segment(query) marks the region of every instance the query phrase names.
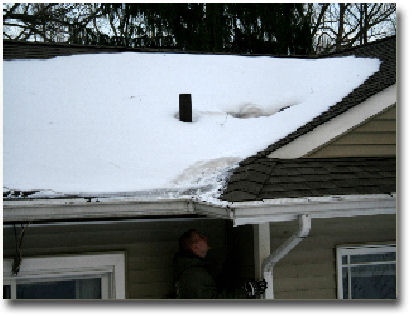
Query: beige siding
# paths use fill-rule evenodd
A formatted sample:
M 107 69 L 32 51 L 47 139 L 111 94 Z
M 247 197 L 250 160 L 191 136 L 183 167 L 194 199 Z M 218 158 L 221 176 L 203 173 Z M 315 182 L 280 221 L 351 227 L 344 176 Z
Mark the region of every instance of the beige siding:
M 342 157 L 361 157 L 384 156 L 392 156 L 396 155 L 396 106 L 392 106 L 387 110 L 368 120 L 359 126 L 344 134 L 336 138 L 327 144 L 318 148 L 306 155 L 306 157 L 315 158 Z
M 309 237 L 305 239 L 275 266 L 274 274 L 275 298 L 282 299 L 336 299 L 337 295 L 336 282 L 336 254 L 335 250 L 337 245 L 378 242 L 396 241 L 396 215 L 378 215 L 376 216 L 360 216 L 351 218 L 317 219 L 312 220 L 312 227 Z M 271 252 L 278 247 L 298 229 L 298 222 L 271 223 Z
M 192 221 L 135 223 L 66 225 L 42 227 L 34 226 L 28 228 L 25 235 L 23 245 L 23 256 L 31 256 L 61 254 L 72 254 L 90 252 L 126 251 L 126 297 L 142 299 L 167 298 L 171 297 L 173 291 L 172 280 L 172 258 L 177 249 L 177 241 L 182 232 L 191 228 L 195 228 L 206 233 L 213 248 L 210 252 L 210 258 L 220 266 L 225 259 L 227 251 L 227 222 L 220 220 L 190 220 Z M 14 229 L 5 227 L 3 234 L 4 257 L 14 257 Z
M 218 268 L 222 266 L 224 261 L 228 260 L 233 282 L 253 278 L 254 274 L 253 235 L 252 224 L 233 228 L 230 223 L 222 220 L 194 220 L 192 221 L 135 223 L 88 225 L 67 225 L 43 227 L 30 226 L 26 233 L 23 244 L 23 256 L 28 256 L 96 252 L 126 251 L 126 297 L 134 299 L 149 299 L 170 298 L 173 292 L 172 281 L 172 258 L 177 249 L 177 240 L 181 233 L 190 228 L 196 228 L 206 233 L 213 248 L 210 252 L 210 258 Z M 275 297 L 281 299 L 336 299 L 336 280 L 335 253 L 336 245 L 352 243 L 380 242 L 393 241 L 396 237 L 396 224 L 394 215 L 381 215 L 334 219 L 317 219 L 312 221 L 312 229 L 309 236 L 275 266 Z M 297 222 L 271 223 L 271 252 L 278 247 L 298 229 Z M 14 257 L 14 234 L 12 228 L 6 227 L 3 233 L 4 257 Z

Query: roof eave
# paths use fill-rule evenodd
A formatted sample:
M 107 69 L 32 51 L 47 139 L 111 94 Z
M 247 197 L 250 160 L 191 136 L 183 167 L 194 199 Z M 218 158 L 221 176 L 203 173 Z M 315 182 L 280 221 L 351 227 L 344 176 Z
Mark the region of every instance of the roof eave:
M 325 218 L 348 217 L 367 215 L 396 214 L 396 193 L 389 194 L 349 195 L 339 195 L 320 197 L 290 198 L 267 200 L 259 202 L 240 202 L 232 203 L 224 208 L 206 204 L 200 204 L 195 206 L 195 211 L 199 214 L 230 219 L 234 226 L 249 224 L 259 224 L 267 222 L 277 222 L 292 221 L 297 219 L 299 215 L 307 214 L 314 218 Z
M 350 195 L 338 195 L 321 197 L 287 198 L 248 202 L 224 203 L 212 203 L 200 202 L 189 199 L 183 199 L 148 201 L 89 202 L 75 202 L 60 204 L 52 203 L 32 204 L 28 201 L 9 201 L 4 203 L 3 216 L 3 224 L 11 223 L 76 220 L 128 219 L 150 217 L 169 217 L 202 216 L 232 220 L 234 226 L 249 224 L 256 224 L 268 222 L 279 222 L 296 220 L 299 215 L 308 214 L 315 218 L 350 217 L 364 215 L 396 214 L 396 193 L 390 194 Z
M 63 200 L 23 201 L 5 201 L 3 205 L 3 223 L 34 222 L 61 220 L 91 220 L 114 219 L 152 217 L 192 216 L 197 214 L 194 213 L 193 202 L 189 199 L 167 199 L 151 201 L 132 201 L 128 200 L 88 202 L 67 199 Z

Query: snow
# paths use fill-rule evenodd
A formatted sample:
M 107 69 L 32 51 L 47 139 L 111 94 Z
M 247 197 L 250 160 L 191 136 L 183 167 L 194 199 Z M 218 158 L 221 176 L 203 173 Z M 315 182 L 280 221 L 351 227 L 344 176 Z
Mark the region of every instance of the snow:
M 164 189 L 183 193 L 189 189 L 195 189 L 198 195 L 212 192 L 214 197 L 232 168 L 241 160 L 256 153 L 300 127 L 340 100 L 379 69 L 380 61 L 375 59 L 348 57 L 321 59 L 305 59 L 207 55 L 138 53 L 130 53 L 63 56 L 48 60 L 29 60 L 3 61 L 4 143 L 3 151 L 4 163 L 3 183 L 8 189 L 29 190 L 50 190 L 54 192 L 108 192 L 147 191 Z M 192 93 L 194 123 L 185 123 L 177 120 L 179 93 Z

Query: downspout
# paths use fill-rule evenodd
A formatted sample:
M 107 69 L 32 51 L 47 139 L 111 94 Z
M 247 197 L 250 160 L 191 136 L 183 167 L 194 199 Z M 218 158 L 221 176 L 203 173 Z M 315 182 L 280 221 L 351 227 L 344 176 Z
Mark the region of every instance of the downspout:
M 307 214 L 303 214 L 298 216 L 299 224 L 299 230 L 295 233 L 289 238 L 278 248 L 266 258 L 264 260 L 262 265 L 262 269 L 263 277 L 268 284 L 267 288 L 264 295 L 264 299 L 274 299 L 274 286 L 273 281 L 274 273 L 274 268 L 275 264 L 279 261 L 286 255 L 305 238 L 307 237 L 311 228 L 311 216 Z

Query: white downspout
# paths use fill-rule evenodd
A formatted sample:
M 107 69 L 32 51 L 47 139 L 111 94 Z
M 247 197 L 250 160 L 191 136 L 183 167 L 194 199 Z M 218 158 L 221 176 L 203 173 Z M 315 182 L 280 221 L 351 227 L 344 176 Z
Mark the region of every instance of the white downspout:
M 273 273 L 275 264 L 283 258 L 287 254 L 297 245 L 305 238 L 307 237 L 311 228 L 311 216 L 306 214 L 302 215 L 299 215 L 299 230 L 295 233 L 289 238 L 278 248 L 266 258 L 264 260 L 262 265 L 262 269 L 263 277 L 268 284 L 268 288 L 266 290 L 264 295 L 264 299 L 274 299 Z

